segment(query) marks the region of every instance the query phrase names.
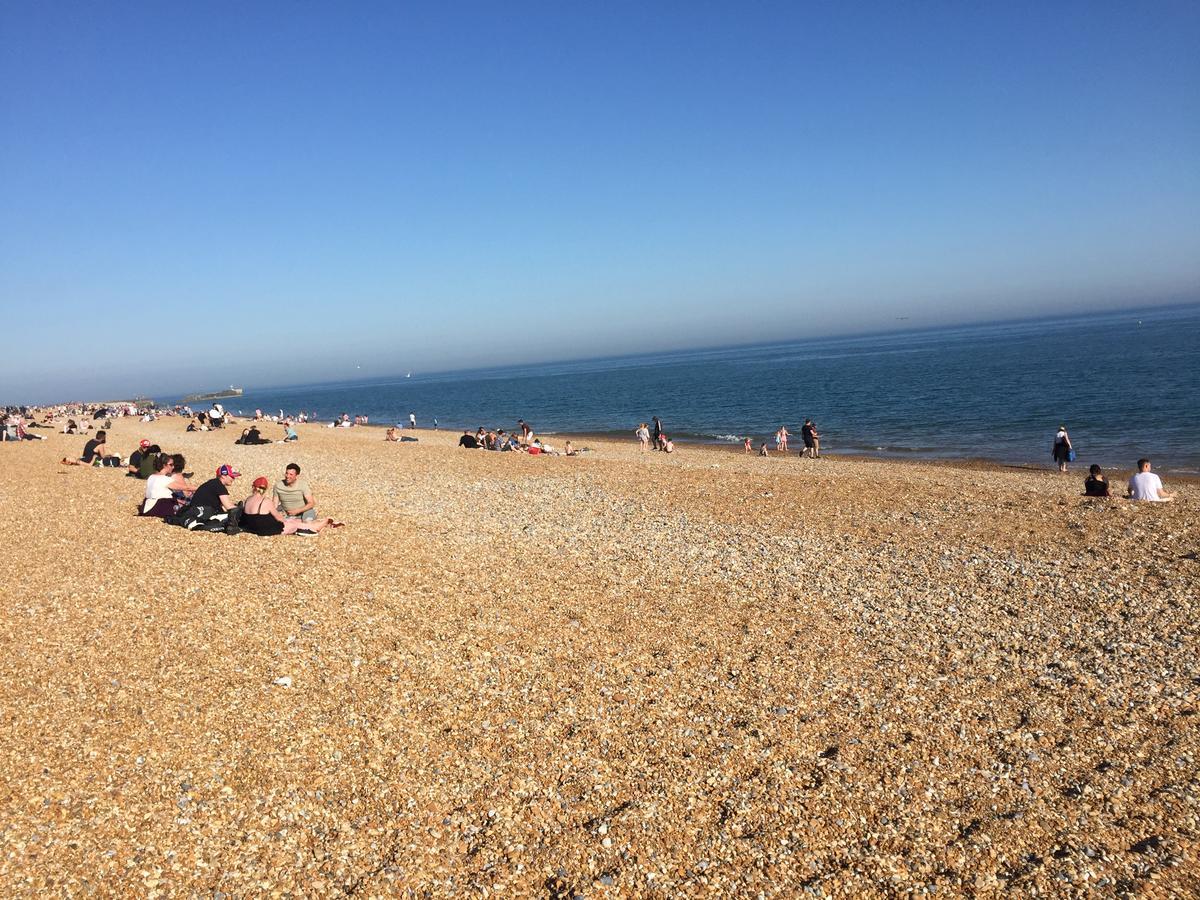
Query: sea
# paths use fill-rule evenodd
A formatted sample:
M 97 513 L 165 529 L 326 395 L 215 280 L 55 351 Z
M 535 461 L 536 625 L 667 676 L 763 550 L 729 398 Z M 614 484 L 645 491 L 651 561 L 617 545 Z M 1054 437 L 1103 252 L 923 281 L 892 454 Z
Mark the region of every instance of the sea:
M 415 412 L 418 427 L 447 429 L 512 428 L 523 418 L 537 433 L 616 436 L 631 439 L 638 424 L 659 415 L 667 434 L 678 443 L 736 444 L 749 435 L 757 446 L 786 424 L 795 448 L 804 418 L 812 418 L 821 435 L 823 453 L 923 459 L 977 459 L 1017 465 L 1049 466 L 1053 437 L 1059 425 L 1066 425 L 1077 452 L 1077 463 L 1129 469 L 1139 456 L 1151 457 L 1157 470 L 1200 474 L 1200 304 L 1167 308 L 879 334 L 440 373 L 399 373 L 389 378 L 247 390 L 223 403 L 241 414 L 308 411 L 313 421 L 331 421 L 342 413 L 368 416 L 372 425 L 403 424 Z

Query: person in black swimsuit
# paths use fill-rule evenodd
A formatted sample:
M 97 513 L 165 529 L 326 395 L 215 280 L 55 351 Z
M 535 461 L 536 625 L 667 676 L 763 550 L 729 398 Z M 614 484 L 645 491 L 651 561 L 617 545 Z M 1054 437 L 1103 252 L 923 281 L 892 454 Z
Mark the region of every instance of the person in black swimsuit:
M 322 520 L 306 521 L 296 518 L 285 518 L 267 493 L 270 483 L 266 477 L 260 476 L 252 482 L 252 494 L 244 502 L 239 527 L 244 531 L 260 536 L 274 536 L 282 534 L 314 534 L 327 527 L 341 527 L 343 523 L 335 522 L 331 517 Z

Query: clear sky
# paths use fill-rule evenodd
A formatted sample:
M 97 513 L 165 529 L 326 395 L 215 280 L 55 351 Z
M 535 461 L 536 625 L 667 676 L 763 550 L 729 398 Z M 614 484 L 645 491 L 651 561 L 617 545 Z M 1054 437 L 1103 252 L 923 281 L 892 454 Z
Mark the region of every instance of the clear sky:
M 47 3 L 10 1 L 0 8 L 0 402 L 182 392 L 242 383 L 257 386 L 791 338 L 1200 300 L 1200 3 L 732 3 Z

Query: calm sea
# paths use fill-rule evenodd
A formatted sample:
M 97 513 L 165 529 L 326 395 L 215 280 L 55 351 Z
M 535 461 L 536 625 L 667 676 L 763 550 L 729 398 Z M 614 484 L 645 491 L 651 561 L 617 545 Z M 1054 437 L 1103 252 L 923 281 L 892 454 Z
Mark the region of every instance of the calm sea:
M 1059 423 L 1066 423 L 1081 462 L 1128 468 L 1141 455 L 1151 456 L 1159 470 L 1200 472 L 1200 305 L 1165 309 L 879 335 L 440 374 L 416 373 L 384 380 L 253 390 L 225 403 L 231 410 L 306 411 L 326 421 L 344 412 L 369 415 L 372 424 L 404 423 L 413 411 L 420 427 L 474 428 L 481 426 L 511 428 L 522 417 L 537 431 L 630 435 L 639 423 L 660 415 L 667 433 L 677 441 L 732 442 L 746 435 L 764 441 L 785 423 L 797 444 L 804 417 L 815 420 L 826 452 L 931 458 L 974 458 L 1049 465 L 1052 437 Z

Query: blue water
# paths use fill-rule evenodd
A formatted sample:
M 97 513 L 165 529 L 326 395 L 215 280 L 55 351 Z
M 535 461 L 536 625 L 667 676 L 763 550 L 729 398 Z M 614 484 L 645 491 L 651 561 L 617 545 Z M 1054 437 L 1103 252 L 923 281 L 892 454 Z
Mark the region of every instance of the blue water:
M 451 373 L 402 375 L 386 380 L 254 390 L 226 402 L 231 410 L 307 411 L 326 421 L 343 412 L 368 415 L 374 425 L 402 422 L 414 411 L 420 427 L 430 427 L 435 416 L 441 428 L 512 427 L 522 417 L 541 433 L 584 432 L 630 435 L 637 424 L 659 415 L 668 434 L 676 440 L 718 442 L 750 434 L 758 443 L 786 423 L 796 445 L 804 417 L 815 420 L 826 452 L 933 458 L 982 458 L 1011 463 L 1050 464 L 1050 444 L 1058 424 L 1066 423 L 1081 462 L 1128 468 L 1141 455 L 1151 456 L 1158 470 L 1200 472 L 1200 305 L 1163 309 L 892 334 Z

